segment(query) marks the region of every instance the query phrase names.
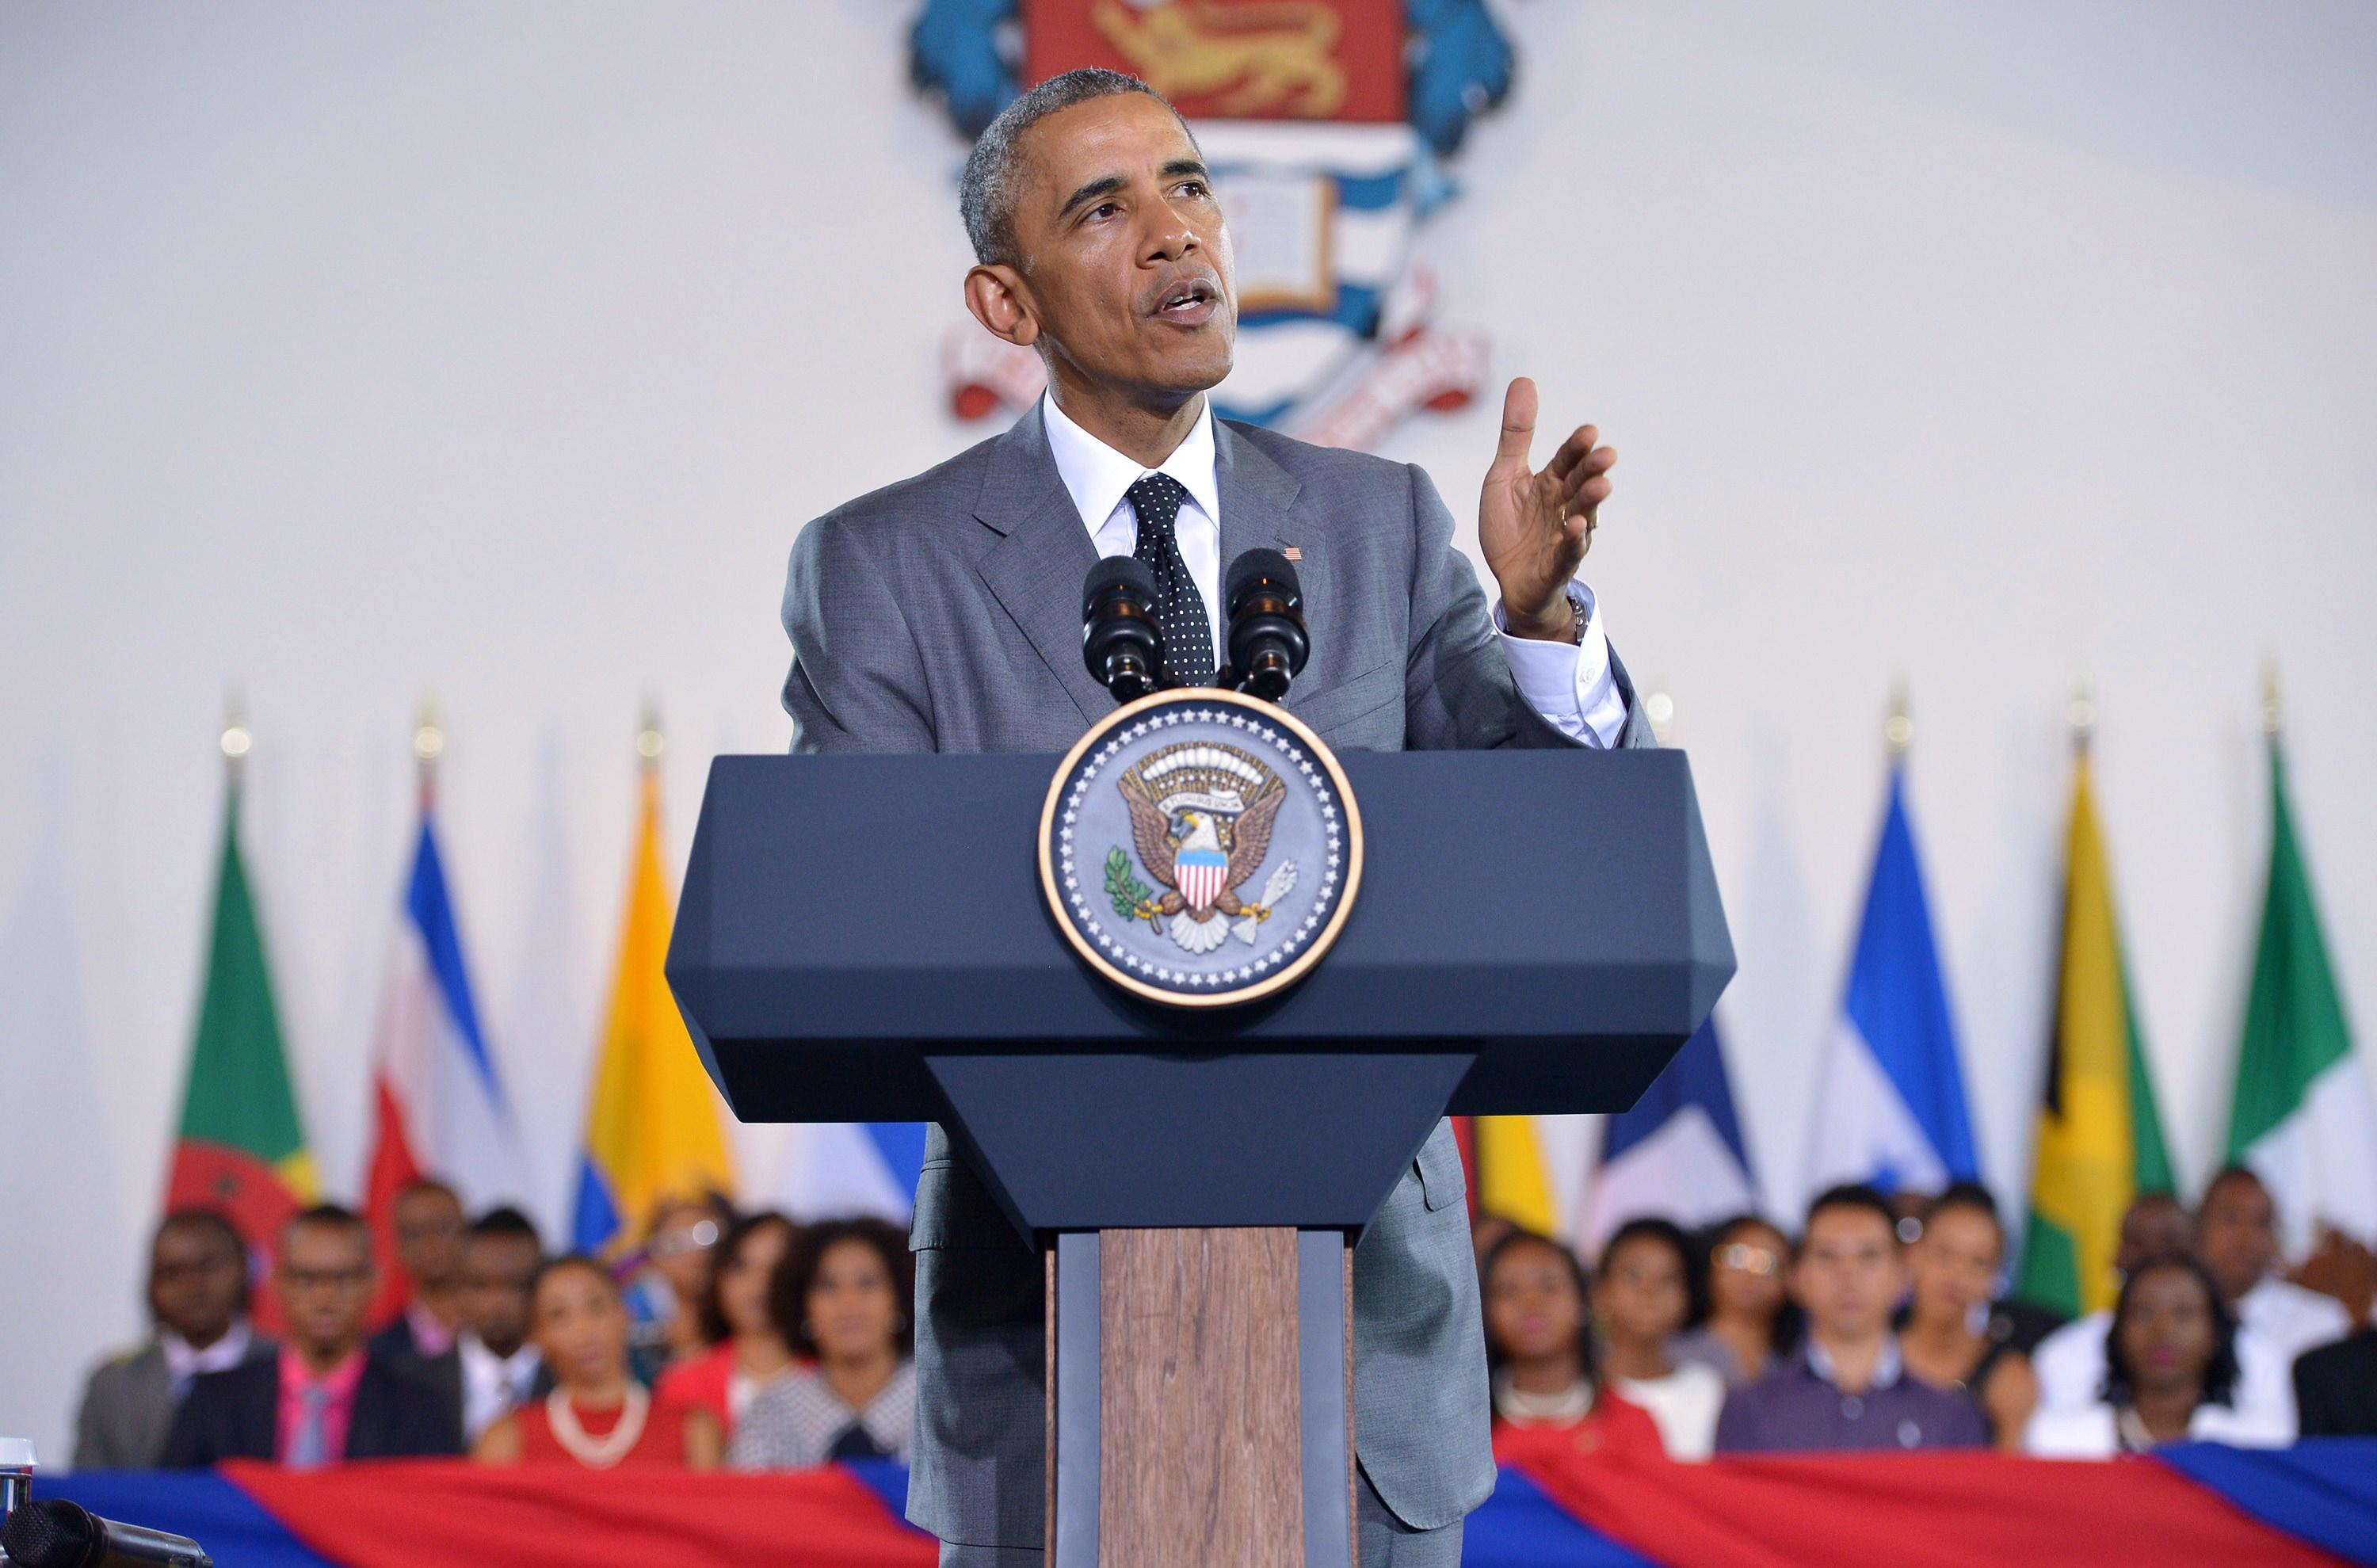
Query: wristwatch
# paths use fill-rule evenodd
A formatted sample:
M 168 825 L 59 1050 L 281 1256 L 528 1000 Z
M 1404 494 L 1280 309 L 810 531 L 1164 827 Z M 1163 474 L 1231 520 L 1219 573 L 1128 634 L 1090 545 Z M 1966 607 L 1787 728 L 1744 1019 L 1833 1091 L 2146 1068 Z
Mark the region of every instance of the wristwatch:
M 1566 595 L 1573 612 L 1572 640 L 1574 645 L 1581 646 L 1585 639 L 1589 612 L 1587 604 L 1572 584 L 1568 590 Z

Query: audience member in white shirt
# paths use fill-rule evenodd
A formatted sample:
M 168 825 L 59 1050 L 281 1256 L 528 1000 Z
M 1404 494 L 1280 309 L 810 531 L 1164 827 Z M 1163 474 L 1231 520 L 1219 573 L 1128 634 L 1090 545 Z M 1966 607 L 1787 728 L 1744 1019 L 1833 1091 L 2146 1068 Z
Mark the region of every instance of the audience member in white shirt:
M 1615 1394 L 1648 1412 L 1671 1459 L 1699 1461 L 1710 1456 L 1727 1386 L 1722 1375 L 1705 1363 L 1674 1361 L 1667 1347 L 1689 1316 L 1690 1242 L 1678 1227 L 1665 1219 L 1642 1218 L 1622 1225 L 1606 1244 L 1591 1295 L 1603 1374 Z
M 2239 1372 L 2232 1407 L 2262 1427 L 2274 1425 L 2292 1435 L 2297 1420 L 2290 1367 L 2301 1350 L 2348 1333 L 2348 1315 L 2340 1303 L 2275 1276 L 2279 1255 L 2275 1209 L 2263 1182 L 2249 1169 L 2230 1167 L 2214 1177 L 2191 1227 L 2184 1209 L 2168 1194 L 2142 1194 L 2124 1216 L 2117 1266 L 2125 1275 L 2144 1255 L 2191 1245 L 2231 1305 L 2238 1325 L 2235 1348 Z M 2043 1341 L 2033 1357 L 2043 1408 L 2084 1408 L 2099 1399 L 2106 1374 L 2105 1350 L 2110 1314 L 2099 1311 L 2081 1318 Z
M 460 1298 L 461 1329 L 456 1342 L 464 1447 L 468 1447 L 494 1422 L 532 1397 L 543 1369 L 540 1353 L 529 1340 L 531 1290 L 543 1259 L 542 1243 L 532 1223 L 515 1208 L 497 1208 L 472 1225 L 464 1245 Z
M 2291 1425 L 2231 1404 L 2239 1374 L 2236 1325 L 2208 1269 L 2188 1253 L 2170 1253 L 2138 1263 L 2125 1279 L 2108 1335 L 2106 1379 L 2100 1398 L 2084 1406 L 2037 1411 L 2026 1427 L 2023 1449 L 2037 1457 L 2102 1458 L 2189 1439 L 2275 1447 L 2292 1440 Z

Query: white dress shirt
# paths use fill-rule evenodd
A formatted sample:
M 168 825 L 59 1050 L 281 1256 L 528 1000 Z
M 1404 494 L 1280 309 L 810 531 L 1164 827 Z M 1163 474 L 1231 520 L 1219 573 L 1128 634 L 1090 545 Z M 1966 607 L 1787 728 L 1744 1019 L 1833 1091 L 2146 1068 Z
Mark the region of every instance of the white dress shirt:
M 199 1375 L 235 1369 L 245 1362 L 253 1339 L 252 1326 L 246 1319 L 239 1319 L 217 1340 L 203 1349 L 195 1347 L 176 1333 L 161 1327 L 158 1336 L 168 1371 L 171 1394 L 176 1403 L 185 1396 L 192 1382 Z
M 1700 1362 L 1678 1362 L 1666 1375 L 1650 1381 L 1613 1376 L 1609 1383 L 1618 1394 L 1648 1412 L 1658 1430 L 1668 1458 L 1697 1463 L 1712 1457 L 1716 1426 L 1728 1391 L 1724 1378 L 1715 1369 Z
M 1100 557 L 1129 556 L 1137 544 L 1137 517 L 1126 496 L 1129 486 L 1153 471 L 1177 480 L 1188 492 L 1175 523 L 1177 547 L 1204 604 L 1213 636 L 1214 663 L 1224 664 L 1219 495 L 1211 403 L 1206 401 L 1192 430 L 1156 470 L 1150 471 L 1079 426 L 1059 410 L 1052 394 L 1043 394 L 1043 418 L 1054 461 Z M 1617 743 L 1627 716 L 1611 666 L 1606 632 L 1591 590 L 1579 581 L 1571 587 L 1587 626 L 1582 645 L 1520 638 L 1511 635 L 1499 600 L 1492 616 L 1521 693 L 1530 707 L 1566 736 L 1606 749 Z
M 457 1340 L 462 1387 L 462 1407 L 465 1443 L 472 1442 L 488 1426 L 528 1400 L 542 1365 L 538 1350 L 525 1343 L 509 1357 L 498 1357 L 473 1334 L 464 1331 Z
M 2277 1430 L 2291 1437 L 2298 1420 L 2291 1373 L 2293 1360 L 2305 1347 L 2340 1337 L 2349 1330 L 2348 1314 L 2335 1300 L 2272 1275 L 2257 1285 L 2240 1300 L 2235 1347 L 2240 1373 L 2233 1399 L 2235 1415 L 2255 1430 Z M 2098 1406 L 2107 1370 L 2106 1350 L 2113 1313 L 2101 1310 L 2076 1320 L 2047 1336 L 2031 1355 L 2042 1410 L 2083 1410 Z
M 2099 1401 L 2081 1408 L 2038 1408 L 2030 1418 L 2023 1433 L 2022 1452 L 2035 1457 L 2068 1459 L 2108 1459 L 2132 1445 L 2123 1442 L 2120 1411 Z M 2266 1413 L 2207 1403 L 2198 1406 L 2189 1418 L 2188 1440 L 2245 1447 L 2279 1447 L 2292 1442 L 2293 1429 Z

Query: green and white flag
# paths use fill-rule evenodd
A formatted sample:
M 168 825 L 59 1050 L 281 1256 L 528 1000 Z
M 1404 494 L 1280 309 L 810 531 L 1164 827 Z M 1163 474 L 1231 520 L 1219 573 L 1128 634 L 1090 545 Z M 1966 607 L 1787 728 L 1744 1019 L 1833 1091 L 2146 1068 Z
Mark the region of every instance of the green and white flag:
M 2377 1107 L 2369 1075 L 2355 1050 L 2322 934 L 2312 892 L 2299 852 L 2287 801 L 2283 754 L 2275 734 L 2270 740 L 2272 850 L 2254 968 L 2245 1011 L 2227 1146 L 2228 1160 L 2252 1166 L 2269 1187 L 2296 1251 L 2309 1244 L 2314 1225 L 2322 1222 L 2366 1240 L 2377 1240 Z

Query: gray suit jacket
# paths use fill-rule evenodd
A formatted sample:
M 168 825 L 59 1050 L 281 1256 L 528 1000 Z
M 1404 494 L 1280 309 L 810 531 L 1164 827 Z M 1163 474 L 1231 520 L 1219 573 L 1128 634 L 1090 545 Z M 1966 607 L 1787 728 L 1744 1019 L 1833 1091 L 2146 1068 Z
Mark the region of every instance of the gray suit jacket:
M 1036 406 L 1002 436 L 813 521 L 794 543 L 782 615 L 795 653 L 783 692 L 798 751 L 1062 751 L 1116 705 L 1081 660 L 1080 587 L 1097 553 L 1056 467 Z M 1452 545 L 1452 519 L 1423 471 L 1363 454 L 1313 447 L 1248 425 L 1215 424 L 1222 561 L 1250 548 L 1296 546 L 1313 651 L 1285 705 L 1337 748 L 1441 748 L 1573 744 L 1529 709 L 1519 695 L 1475 571 Z M 911 1239 L 917 1257 L 918 1416 L 907 1514 L 946 1541 L 1034 1549 L 1044 1543 L 1042 1268 L 937 1126 L 929 1136 Z M 1481 1320 L 1460 1167 L 1449 1128 L 1440 1125 L 1366 1232 L 1355 1254 L 1356 1421 L 1358 1459 L 1382 1501 L 1409 1526 L 1450 1525 L 1485 1499 L 1493 1484 Z M 1651 744 L 1621 666 L 1616 673 L 1629 710 L 1624 745 Z
M 172 1391 L 170 1373 L 161 1344 L 153 1338 L 138 1349 L 125 1352 L 97 1367 L 90 1375 L 78 1417 L 77 1440 L 72 1464 L 75 1470 L 155 1468 L 178 1406 Z M 251 1362 L 278 1355 L 278 1346 L 261 1335 L 253 1335 L 244 1361 Z

